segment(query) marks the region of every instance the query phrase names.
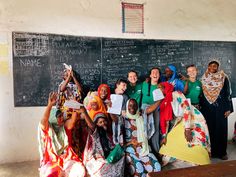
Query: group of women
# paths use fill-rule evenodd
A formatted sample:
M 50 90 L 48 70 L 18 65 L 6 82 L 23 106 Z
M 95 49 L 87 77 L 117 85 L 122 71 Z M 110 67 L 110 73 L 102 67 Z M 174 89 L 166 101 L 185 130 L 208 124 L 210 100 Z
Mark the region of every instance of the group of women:
M 220 69 L 218 61 L 213 61 L 208 64 L 208 68 L 202 77 L 201 81 L 197 80 L 197 68 L 193 65 L 187 67 L 188 78 L 178 78 L 175 66 L 169 65 L 165 70 L 165 76 L 161 76 L 160 68 L 152 68 L 147 79 L 143 83 L 138 82 L 138 76 L 136 71 L 131 70 L 128 74 L 127 81 L 123 79 L 118 79 L 115 86 L 114 94 L 122 96 L 123 100 L 120 114 L 112 114 L 107 110 L 115 103 L 110 100 L 111 92 L 110 87 L 106 84 L 101 84 L 97 91 L 89 92 L 85 98 L 83 98 L 83 88 L 75 76 L 75 73 L 70 69 L 65 69 L 62 82 L 59 86 L 58 93 L 52 93 L 49 95 L 48 104 L 43 117 L 39 125 L 39 135 L 41 162 L 40 167 L 40 175 L 43 176 L 115 176 L 145 176 L 150 172 L 156 172 L 160 171 L 162 166 L 177 160 L 187 162 L 193 165 L 201 165 L 210 163 L 210 157 L 214 157 L 223 159 L 227 159 L 227 118 L 232 111 L 232 103 L 230 95 L 230 83 L 226 74 Z M 165 97 L 159 100 L 154 100 L 153 92 L 159 88 Z M 56 104 L 56 108 L 52 107 Z

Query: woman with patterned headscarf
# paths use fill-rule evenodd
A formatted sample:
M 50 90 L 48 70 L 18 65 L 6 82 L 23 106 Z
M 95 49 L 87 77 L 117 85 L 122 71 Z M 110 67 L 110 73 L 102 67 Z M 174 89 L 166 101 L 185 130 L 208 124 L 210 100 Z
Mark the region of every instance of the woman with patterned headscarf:
M 209 130 L 211 143 L 211 149 L 212 149 L 211 153 L 212 157 L 219 158 L 223 160 L 228 160 L 226 149 L 227 149 L 228 129 L 228 118 L 229 114 L 234 111 L 233 110 L 231 96 L 231 91 L 230 84 L 229 80 L 227 76 L 223 71 L 224 70 L 219 70 L 219 63 L 216 61 L 211 61 L 208 65 L 208 69 L 204 74 L 201 79 L 203 91 L 203 97 L 200 104 L 201 106 L 201 111 L 206 119 Z
M 86 174 L 84 166 L 81 161 L 79 156 L 75 153 L 71 146 L 72 140 L 72 136 L 71 132 L 74 127 L 76 121 L 78 117 L 81 117 L 81 114 L 84 114 L 86 120 L 91 121 L 85 109 L 83 108 L 73 112 L 70 119 L 65 119 L 64 113 L 59 110 L 54 109 L 53 107 L 56 103 L 58 95 L 55 93 L 50 93 L 48 100 L 48 104 L 41 120 L 38 127 L 38 135 L 40 158 L 40 166 L 39 170 L 40 174 L 40 177 L 59 176 L 67 176 L 80 177 L 84 177 Z

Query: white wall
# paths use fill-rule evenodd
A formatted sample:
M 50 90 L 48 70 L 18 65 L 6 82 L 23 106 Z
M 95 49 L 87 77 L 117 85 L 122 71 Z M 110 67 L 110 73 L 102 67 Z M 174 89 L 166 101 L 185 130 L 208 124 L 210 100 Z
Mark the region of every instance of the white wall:
M 38 159 L 37 130 L 37 125 L 40 119 L 44 109 L 43 107 L 14 107 L 13 86 L 12 58 L 11 47 L 11 35 L 12 31 L 38 32 L 43 33 L 68 34 L 82 36 L 100 36 L 109 37 L 132 38 L 165 39 L 172 39 L 207 40 L 236 41 L 236 10 L 236 0 L 174 0 L 135 0 L 128 2 L 138 2 L 145 3 L 145 35 L 122 34 L 121 29 L 121 0 L 66 0 L 68 1 L 60 0 L 9 0 L 7 1 L 1 0 L 0 3 L 0 84 L 0 163 L 24 161 Z M 233 123 L 236 119 L 236 115 L 232 114 L 229 119 L 229 133 L 231 138 L 233 130 Z M 236 105 L 236 99 L 233 104 Z

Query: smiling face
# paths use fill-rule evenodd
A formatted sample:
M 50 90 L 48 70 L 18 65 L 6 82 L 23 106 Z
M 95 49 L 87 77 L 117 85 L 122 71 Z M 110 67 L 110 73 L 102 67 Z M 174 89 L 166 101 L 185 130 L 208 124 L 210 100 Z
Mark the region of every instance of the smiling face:
M 90 105 L 92 110 L 97 111 L 99 108 L 99 106 L 97 102 L 93 101 L 90 103 Z
M 166 78 L 170 79 L 172 77 L 173 73 L 173 72 L 168 66 L 165 70 L 165 74 Z
M 197 68 L 194 66 L 190 66 L 192 67 L 188 67 L 187 70 L 187 74 L 190 78 L 194 78 L 193 79 L 197 77 Z
M 104 86 L 102 87 L 101 88 L 100 93 L 100 97 L 103 101 L 104 100 L 107 98 L 108 94 L 108 88 Z
M 104 128 L 102 129 L 107 130 L 107 122 L 106 118 L 101 117 L 99 118 L 98 119 L 96 125 L 99 127 Z
M 135 115 L 138 109 L 138 106 L 137 101 L 133 100 L 135 99 L 130 99 L 129 103 L 128 104 L 128 110 L 130 114 Z
M 124 94 L 124 92 L 125 92 L 127 88 L 127 84 L 123 82 L 120 82 L 120 83 L 116 85 L 116 88 L 117 94 Z
M 217 63 L 211 63 L 213 64 L 209 64 L 208 67 L 208 71 L 211 73 L 216 73 L 218 70 L 219 65 L 215 64 Z
M 57 122 L 59 126 L 65 125 L 64 124 L 64 120 L 63 113 L 60 113 L 57 117 Z
M 137 74 L 134 72 L 129 72 L 128 75 L 128 81 L 132 84 L 136 84 L 136 83 L 138 79 Z
M 151 82 L 156 82 L 157 84 L 160 77 L 160 71 L 157 69 L 152 69 L 150 74 Z

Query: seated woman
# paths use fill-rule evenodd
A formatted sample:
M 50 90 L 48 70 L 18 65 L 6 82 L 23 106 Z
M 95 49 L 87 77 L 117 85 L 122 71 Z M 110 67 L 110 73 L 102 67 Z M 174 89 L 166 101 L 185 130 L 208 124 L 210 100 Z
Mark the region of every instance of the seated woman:
M 72 113 L 71 119 L 64 119 L 64 114 L 60 110 L 52 109 L 52 108 L 56 103 L 57 97 L 57 93 L 50 93 L 48 101 L 48 104 L 43 117 L 40 122 L 38 129 L 38 133 L 40 157 L 40 177 L 55 177 L 62 176 L 81 177 L 85 176 L 85 169 L 80 159 L 74 152 L 71 147 L 72 136 L 71 135 L 71 131 L 73 128 L 79 113 L 84 113 L 89 120 L 89 118 L 84 107 Z
M 200 111 L 198 111 L 195 107 L 190 105 L 188 101 L 185 97 L 181 92 L 176 91 L 172 93 L 173 99 L 172 105 L 173 111 L 176 117 L 177 117 L 176 122 L 174 126 L 171 131 L 167 135 L 166 144 L 162 145 L 161 149 L 160 149 L 159 153 L 163 155 L 163 163 L 164 165 L 171 161 L 170 160 L 177 159 L 183 161 L 188 162 L 192 164 L 199 165 L 209 164 L 210 162 L 209 156 L 210 152 L 210 142 L 208 128 L 205 120 L 203 116 Z
M 90 176 L 97 177 L 120 177 L 124 176 L 124 156 L 119 160 L 116 162 L 112 163 L 108 163 L 106 159 L 114 147 L 114 144 L 112 140 L 112 137 L 107 130 L 108 129 L 107 124 L 107 116 L 103 113 L 99 112 L 94 116 L 93 123 L 94 124 L 88 125 L 91 131 L 88 137 L 85 149 L 84 151 L 83 162 Z
M 148 144 L 148 140 L 144 133 L 144 122 L 143 117 L 139 115 L 138 107 L 138 103 L 135 99 L 131 99 L 127 102 L 126 115 L 124 119 L 125 129 L 125 136 L 124 140 L 125 144 L 126 164 L 126 169 L 127 173 L 126 176 L 146 176 L 147 173 L 152 172 L 160 171 L 161 167 L 155 156 L 150 152 Z
M 110 88 L 105 84 L 101 84 L 98 89 L 98 92 L 88 92 L 88 93 L 84 100 L 84 105 L 89 113 L 91 119 L 93 120 L 94 117 L 97 112 L 102 112 L 106 114 L 107 113 L 107 109 L 105 104 L 103 102 L 110 99 Z M 89 127 L 87 126 L 85 121 L 84 119 L 80 119 L 80 123 L 78 126 L 77 130 L 77 135 L 79 140 L 76 146 L 78 146 L 80 152 L 81 154 L 84 150 L 86 143 L 89 131 Z M 111 132 L 111 129 L 108 130 Z M 108 126 L 109 128 L 112 126 Z M 111 124 L 110 121 L 109 124 Z

